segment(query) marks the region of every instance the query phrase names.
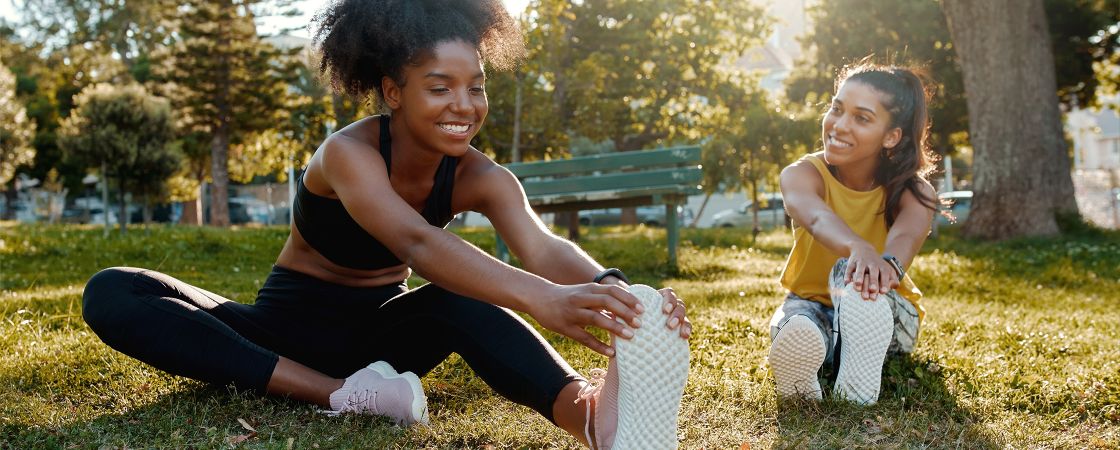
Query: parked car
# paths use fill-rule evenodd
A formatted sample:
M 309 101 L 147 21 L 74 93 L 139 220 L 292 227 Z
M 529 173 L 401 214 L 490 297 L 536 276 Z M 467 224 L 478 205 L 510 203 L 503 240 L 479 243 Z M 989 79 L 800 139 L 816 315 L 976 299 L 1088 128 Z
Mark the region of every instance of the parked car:
M 775 193 L 761 195 L 758 216 L 759 226 L 763 229 L 775 228 L 786 224 L 786 217 L 783 201 L 780 194 Z M 753 227 L 753 201 L 747 201 L 738 208 L 720 211 L 713 216 L 712 227 Z
M 252 223 L 265 224 L 270 223 L 271 214 L 268 203 L 254 197 L 247 196 L 229 197 L 229 206 L 230 222 L 233 224 L 239 224 Z
M 106 214 L 99 204 L 98 206 L 90 206 L 88 217 L 85 208 L 68 208 L 63 210 L 61 218 L 61 223 L 92 224 L 105 225 Z M 115 211 L 111 210 L 108 213 L 109 226 L 118 224 L 118 217 Z
M 622 208 L 609 208 L 605 209 L 585 210 L 578 212 L 580 225 L 589 226 L 617 225 L 621 223 Z M 664 226 L 666 222 L 665 205 L 651 205 L 649 206 L 641 206 L 636 208 L 637 222 L 649 226 Z M 693 216 L 692 210 L 678 205 L 677 210 L 678 225 L 686 226 Z
M 31 207 L 25 202 L 17 200 L 11 204 L 12 211 L 11 215 L 14 220 L 21 222 L 34 222 L 38 220 Z M 7 202 L 2 198 L 0 198 L 0 217 L 5 217 L 6 212 Z
M 948 202 L 949 206 L 942 206 L 942 210 L 947 211 L 956 218 L 956 224 L 963 223 L 968 217 L 970 210 L 973 193 L 972 191 L 950 191 L 941 193 L 938 196 L 943 203 Z M 939 213 L 935 217 L 936 225 L 943 226 L 951 224 L 948 218 Z

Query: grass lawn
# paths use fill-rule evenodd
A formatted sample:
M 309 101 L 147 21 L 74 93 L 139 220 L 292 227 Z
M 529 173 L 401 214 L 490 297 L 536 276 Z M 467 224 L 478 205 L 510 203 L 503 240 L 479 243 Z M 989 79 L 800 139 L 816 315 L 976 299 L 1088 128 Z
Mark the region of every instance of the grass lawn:
M 663 230 L 640 227 L 592 229 L 582 245 L 605 265 L 624 268 L 637 283 L 673 286 L 688 303 L 694 327 L 691 371 L 678 428 L 682 448 L 895 448 L 1120 448 L 1120 234 L 1086 231 L 1062 238 L 1021 240 L 997 244 L 969 242 L 947 235 L 928 243 L 910 273 L 926 294 L 927 317 L 914 355 L 887 363 L 880 403 L 867 409 L 829 400 L 823 403 L 779 402 L 767 370 L 768 320 L 784 295 L 776 280 L 792 239 L 784 232 L 765 234 L 752 246 L 749 232 L 738 230 L 684 230 L 680 273 L 667 273 Z M 81 297 L 84 280 L 101 268 L 123 264 L 156 269 L 241 302 L 251 302 L 288 233 L 280 228 L 226 230 L 154 227 L 104 239 L 96 228 L 29 226 L 1 223 L 0 228 L 0 448 L 196 447 L 303 448 L 575 448 L 577 443 L 530 410 L 498 398 L 454 355 L 423 380 L 429 397 L 432 427 L 402 429 L 368 416 L 327 417 L 308 404 L 245 393 L 170 376 L 109 349 L 94 336 L 81 319 Z M 546 334 L 578 371 L 604 366 L 606 360 L 553 334 Z M 494 237 L 488 230 L 460 230 L 465 238 L 491 251 Z

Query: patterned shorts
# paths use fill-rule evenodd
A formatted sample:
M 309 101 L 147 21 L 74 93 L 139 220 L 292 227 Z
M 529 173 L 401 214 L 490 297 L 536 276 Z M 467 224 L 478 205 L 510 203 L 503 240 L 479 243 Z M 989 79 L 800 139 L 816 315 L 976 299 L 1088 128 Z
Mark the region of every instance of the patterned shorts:
M 785 301 L 774 314 L 770 323 L 770 330 L 772 340 L 791 317 L 798 315 L 804 315 L 817 325 L 827 343 L 828 350 L 825 365 L 831 365 L 837 337 L 834 309 L 815 301 L 802 298 L 790 292 Z M 891 290 L 884 296 L 889 300 L 894 316 L 894 331 L 892 340 L 888 348 L 888 355 L 912 352 L 920 331 L 919 316 L 913 304 L 903 298 L 895 291 Z M 847 259 L 841 257 L 833 267 L 830 277 L 830 287 L 833 292 L 839 292 L 842 288 Z M 833 305 L 838 302 L 838 298 L 832 297 Z

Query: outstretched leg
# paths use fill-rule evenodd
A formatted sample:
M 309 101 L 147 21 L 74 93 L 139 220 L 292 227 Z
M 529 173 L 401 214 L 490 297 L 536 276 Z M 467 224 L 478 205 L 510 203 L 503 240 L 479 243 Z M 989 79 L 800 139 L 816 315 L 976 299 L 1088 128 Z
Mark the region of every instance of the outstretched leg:
M 876 403 L 880 392 L 883 363 L 894 332 L 894 316 L 889 298 L 884 294 L 865 301 L 851 283 L 843 284 L 843 274 L 848 260 L 840 259 L 833 268 L 830 284 L 835 312 L 836 328 L 839 332 L 840 358 L 835 387 L 838 396 L 856 403 L 867 405 Z

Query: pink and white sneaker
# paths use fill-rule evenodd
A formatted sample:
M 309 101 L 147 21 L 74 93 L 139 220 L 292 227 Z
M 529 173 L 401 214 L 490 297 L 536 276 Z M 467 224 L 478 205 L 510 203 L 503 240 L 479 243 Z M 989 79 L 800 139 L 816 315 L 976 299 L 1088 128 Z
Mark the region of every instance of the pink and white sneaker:
M 407 426 L 417 423 L 428 425 L 427 403 L 419 378 L 412 372 L 397 373 L 390 364 L 384 361 L 378 361 L 356 372 L 345 379 L 343 386 L 330 395 L 331 413 L 338 414 L 349 412 L 378 415 L 389 417 L 398 425 Z

